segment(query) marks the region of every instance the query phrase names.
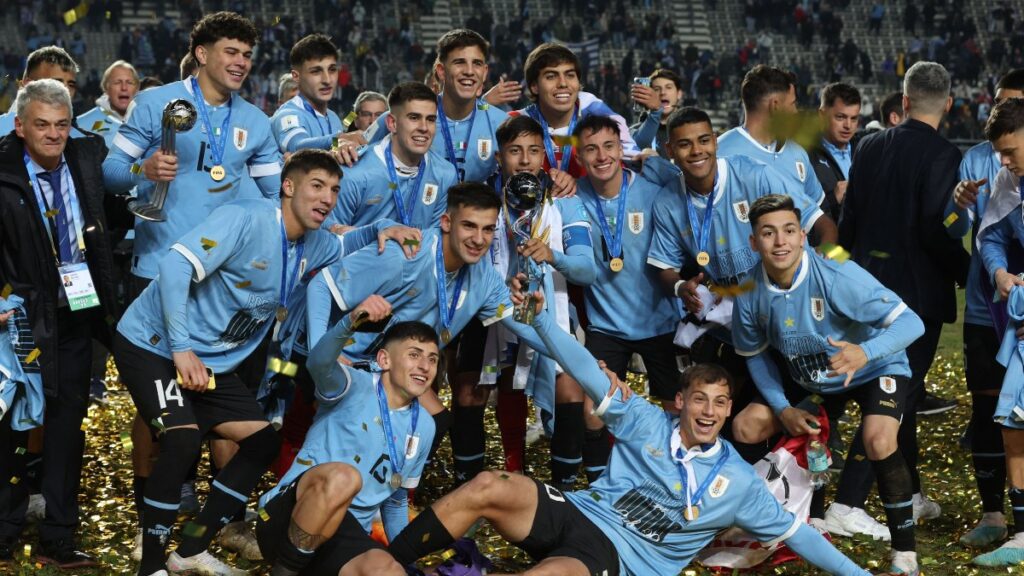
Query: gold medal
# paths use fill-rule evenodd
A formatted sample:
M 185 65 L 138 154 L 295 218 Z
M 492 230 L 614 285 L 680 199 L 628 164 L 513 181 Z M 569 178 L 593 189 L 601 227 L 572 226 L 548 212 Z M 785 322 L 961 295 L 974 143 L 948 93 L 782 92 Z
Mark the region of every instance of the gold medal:
M 710 257 L 707 251 L 702 251 L 697 254 L 696 260 L 699 265 L 703 267 L 708 265 L 710 261 Z
M 622 258 L 615 257 L 611 259 L 609 263 L 609 268 L 614 272 L 619 272 L 623 269 L 624 263 Z
M 288 312 L 287 307 L 281 306 L 276 309 L 276 319 L 280 322 L 284 322 L 287 318 Z
M 393 490 L 396 490 L 400 488 L 402 483 L 402 476 L 396 472 L 391 475 L 390 480 L 390 485 Z
M 699 516 L 699 509 L 695 506 L 691 506 L 684 509 L 684 518 L 688 521 L 695 521 Z
M 219 182 L 223 180 L 226 176 L 226 172 L 222 165 L 216 165 L 211 168 L 210 173 L 211 178 L 215 181 Z
M 441 331 L 441 338 L 444 344 L 450 343 L 452 335 L 449 329 L 446 328 Z

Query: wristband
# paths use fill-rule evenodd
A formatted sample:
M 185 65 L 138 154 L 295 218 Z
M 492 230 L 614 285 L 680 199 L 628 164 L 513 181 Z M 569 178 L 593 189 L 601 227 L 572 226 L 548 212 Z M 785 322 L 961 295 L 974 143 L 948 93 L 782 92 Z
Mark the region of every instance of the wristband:
M 685 284 L 684 280 L 680 279 L 675 283 L 673 288 L 673 292 L 676 297 L 682 297 L 679 293 L 679 289 L 680 285 Z

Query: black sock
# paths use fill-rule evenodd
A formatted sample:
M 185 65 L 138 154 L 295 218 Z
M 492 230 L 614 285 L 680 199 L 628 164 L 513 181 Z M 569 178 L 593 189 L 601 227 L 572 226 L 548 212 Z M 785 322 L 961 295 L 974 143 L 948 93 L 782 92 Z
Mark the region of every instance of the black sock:
M 200 448 L 200 435 L 198 429 L 179 428 L 166 431 L 160 437 L 160 453 L 145 486 L 142 520 L 142 559 L 138 574 L 150 574 L 166 568 L 166 548 L 171 532 L 176 520 L 180 499 L 181 484 L 187 474 L 187 469 Z
M 269 576 L 296 576 L 311 562 L 315 554 L 316 550 L 306 550 L 298 548 L 291 540 L 292 539 L 287 537 L 283 539 L 277 552 L 278 553 Z M 294 524 L 294 520 L 290 521 Z
M 446 548 L 453 543 L 455 539 L 438 519 L 432 507 L 424 510 L 390 543 L 388 550 L 402 566 L 406 566 L 433 552 Z
M 912 503 L 912 485 L 906 461 L 898 448 L 893 454 L 881 460 L 871 461 L 876 473 L 879 495 L 884 507 L 891 536 L 892 549 L 898 551 L 914 551 L 916 547 Z
M 446 408 L 433 416 L 435 427 L 435 432 L 428 456 L 428 462 L 432 460 L 445 436 L 452 426 L 452 412 Z
M 611 453 L 610 436 L 606 426 L 598 430 L 585 429 L 582 454 L 584 469 L 588 482 L 594 482 L 604 471 Z
M 211 483 L 210 492 L 202 509 L 196 519 L 184 530 L 181 543 L 177 550 L 182 557 L 190 557 L 206 551 L 214 536 L 239 513 L 243 511 L 251 493 L 262 476 L 278 453 L 280 444 L 279 436 L 269 425 L 238 442 L 239 449 Z
M 825 511 L 825 487 L 819 489 L 813 490 L 809 513 L 809 518 L 814 518 L 823 519 Z
M 202 458 L 201 453 L 194 461 L 192 465 L 189 469 L 186 481 L 194 483 L 197 478 L 199 465 Z M 212 454 L 211 456 L 211 465 L 212 463 Z M 212 474 L 211 477 L 215 476 L 215 474 Z
M 752 465 L 756 463 L 760 460 L 770 451 L 769 447 L 775 444 L 777 437 L 766 441 L 755 443 L 744 443 L 733 440 L 732 443 L 737 453 L 743 460 Z
M 998 399 L 994 396 L 974 395 L 972 399 L 971 433 L 971 448 L 975 479 L 982 502 L 982 512 L 1002 512 L 1004 508 L 1004 493 L 1006 481 L 1006 464 L 1001 427 L 992 420 Z
M 582 447 L 585 427 L 582 402 L 556 403 L 554 416 L 555 424 L 551 442 L 551 458 L 550 465 L 552 482 L 559 488 L 566 487 L 570 490 L 575 485 L 579 468 L 582 461 Z
M 133 477 L 133 486 L 134 502 L 138 520 L 141 527 L 141 523 L 143 514 L 145 490 L 147 479 L 147 477 L 135 475 Z
M 461 484 L 473 478 L 484 468 L 485 449 L 485 431 L 484 422 L 485 406 L 455 406 L 452 413 L 451 441 L 456 483 Z
M 863 508 L 874 484 L 876 475 L 865 453 L 863 442 L 863 424 L 857 430 L 850 444 L 846 455 L 844 467 L 839 478 L 834 502 L 853 508 Z
M 1024 532 L 1024 488 L 1011 487 L 1009 491 L 1009 498 L 1013 512 L 1014 534 L 1020 533 Z

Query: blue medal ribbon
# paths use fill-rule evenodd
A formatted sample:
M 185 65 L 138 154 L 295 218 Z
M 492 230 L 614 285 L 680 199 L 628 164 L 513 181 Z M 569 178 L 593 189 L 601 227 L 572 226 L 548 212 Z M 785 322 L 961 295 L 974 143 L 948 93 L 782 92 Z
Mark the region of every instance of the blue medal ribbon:
M 376 384 L 375 389 L 386 442 L 389 456 L 391 461 L 393 474 L 399 474 L 404 467 L 405 459 L 405 450 L 402 451 L 402 460 L 399 462 L 390 416 L 390 410 L 387 403 L 387 400 L 379 374 L 376 379 Z M 414 436 L 417 427 L 419 412 L 419 406 L 418 399 L 414 399 L 410 406 L 412 413 L 410 430 L 408 436 Z
M 557 167 L 564 172 L 568 172 L 570 166 L 572 146 L 567 144 L 561 148 L 562 156 L 560 164 L 556 164 L 556 159 L 552 137 L 549 131 L 549 126 L 536 104 L 528 106 L 526 110 L 529 115 L 541 124 L 544 144 L 549 167 L 553 168 Z M 567 133 L 571 136 L 575 128 L 579 114 L 579 104 L 577 103 L 574 108 L 570 121 Z
M 326 130 L 323 126 L 319 114 L 311 104 L 306 99 L 299 95 L 301 101 L 305 110 L 311 114 L 317 122 L 318 126 L 321 130 L 320 136 L 330 135 L 334 133 L 332 128 L 329 114 L 324 114 L 326 120 L 327 126 Z
M 51 210 L 39 183 L 33 162 L 26 150 L 23 154 L 23 159 L 37 202 L 43 221 L 48 224 L 44 227 L 47 232 L 55 259 L 60 266 L 61 259 L 55 238 L 59 238 L 59 234 L 56 228 L 56 220 Z M 68 192 L 71 211 L 69 224 L 75 227 L 76 234 L 79 250 L 84 253 L 85 249 L 83 230 L 83 222 L 77 217 L 80 209 L 76 195 L 71 190 L 67 164 L 62 159 L 61 170 L 61 176 L 64 181 L 64 190 Z M 64 204 L 60 194 L 53 190 L 55 210 L 64 210 Z
M 595 215 L 608 248 L 609 257 L 621 259 L 623 231 L 625 216 L 626 201 L 629 185 L 629 170 L 623 170 L 617 209 L 616 224 L 616 232 L 613 237 L 607 221 L 599 196 L 595 191 L 592 197 L 596 210 Z
M 704 219 L 698 223 L 697 214 L 691 195 L 691 190 L 687 187 L 684 193 L 690 226 L 691 235 L 694 241 L 695 247 L 698 253 L 708 251 L 707 245 L 711 234 L 714 204 L 718 180 L 717 174 L 711 191 L 708 196 L 705 210 Z
M 206 106 L 205 100 L 195 75 L 190 78 L 199 114 L 207 133 L 211 152 L 211 158 L 214 166 L 223 166 L 223 159 L 226 148 L 228 130 L 232 113 L 231 107 L 232 99 L 230 95 L 227 101 L 227 114 L 222 124 L 219 135 L 215 134 L 212 126 Z
M 415 201 L 416 195 L 419 190 L 426 170 L 425 159 L 421 159 L 418 168 L 418 173 L 413 184 L 408 213 L 405 208 L 405 204 L 401 194 L 397 172 L 395 168 L 393 156 L 390 145 L 385 147 L 384 155 L 394 201 L 396 205 L 397 212 L 402 223 L 407 226 L 411 226 L 412 214 L 413 210 L 412 205 Z
M 438 118 L 442 134 L 445 142 L 447 155 L 449 161 L 456 170 L 460 183 L 465 179 L 465 168 L 460 169 L 454 147 L 453 138 L 447 117 L 443 108 L 443 97 L 439 95 L 437 98 Z M 477 110 L 477 106 L 475 102 L 469 120 L 469 125 L 467 133 L 467 141 L 471 136 Z M 466 154 L 463 157 L 463 165 L 465 165 Z
M 296 261 L 289 278 L 288 271 L 288 260 L 289 244 L 284 223 L 283 216 L 279 220 L 280 226 L 282 249 L 281 288 L 280 289 L 280 307 L 286 309 L 291 293 L 293 292 L 299 269 L 303 257 L 305 236 L 301 238 L 297 241 L 296 252 Z
M 446 273 L 444 265 L 443 244 L 443 239 L 439 238 L 436 251 L 435 268 L 435 273 L 437 277 L 438 303 L 440 321 L 442 328 L 442 332 L 449 332 L 467 270 L 467 266 L 463 265 L 459 271 L 456 280 L 453 295 L 449 304 L 446 292 Z
M 721 454 L 709 473 L 694 493 L 690 505 L 696 507 L 700 502 L 705 492 L 710 485 L 721 470 L 729 456 L 729 452 L 727 444 L 721 443 Z M 676 453 L 676 458 L 673 459 L 680 477 L 685 499 L 688 492 L 688 483 L 686 471 L 679 461 L 682 457 L 683 452 L 680 448 Z M 668 441 L 671 452 L 671 436 Z M 690 521 L 684 512 L 684 520 Z M 673 417 L 668 416 L 670 423 Z

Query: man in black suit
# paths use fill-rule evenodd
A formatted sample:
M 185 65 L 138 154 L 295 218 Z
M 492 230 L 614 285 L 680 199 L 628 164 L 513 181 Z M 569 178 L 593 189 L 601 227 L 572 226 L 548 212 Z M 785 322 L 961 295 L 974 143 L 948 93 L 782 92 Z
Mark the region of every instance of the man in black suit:
M 969 257 L 960 242 L 949 237 L 943 225 L 943 210 L 958 180 L 961 152 L 936 131 L 951 104 L 949 73 L 939 64 L 921 61 L 909 69 L 904 79 L 903 106 L 907 119 L 896 127 L 865 137 L 857 148 L 839 224 L 839 241 L 858 263 L 894 292 L 925 322 L 926 333 L 907 349 L 912 375 L 898 442 L 911 470 L 915 518 L 935 518 L 942 512 L 938 504 L 922 496 L 917 468 L 916 407 L 924 392 L 924 378 L 932 363 L 943 323 L 956 321 L 955 284 L 965 284 Z M 862 509 L 869 487 L 870 469 L 860 470 L 848 456 L 836 503 Z M 858 449 L 856 437 L 850 453 Z
M 104 190 L 101 165 L 107 150 L 100 136 L 69 139 L 73 119 L 70 92 L 59 80 L 43 79 L 22 86 L 11 109 L 16 113 L 15 130 L 0 139 L 0 286 L 4 286 L 4 296 L 15 295 L 25 301 L 22 309 L 0 315 L 0 324 L 12 317 L 20 333 L 32 343 L 20 342 L 16 350 L 23 368 L 45 391 L 42 492 L 47 504 L 45 517 L 39 527 L 40 548 L 36 560 L 68 568 L 95 565 L 93 558 L 75 548 L 75 533 L 79 522 L 78 496 L 84 447 L 82 424 L 88 405 L 93 336 L 110 343 L 111 324 L 117 316 L 112 259 L 103 207 Z M 11 558 L 24 523 L 28 494 L 26 483 L 15 480 L 24 477 L 25 427 L 10 410 L 0 424 L 0 505 L 0 561 Z M 65 288 L 65 277 L 74 286 Z

